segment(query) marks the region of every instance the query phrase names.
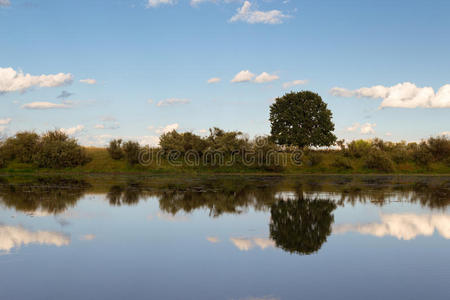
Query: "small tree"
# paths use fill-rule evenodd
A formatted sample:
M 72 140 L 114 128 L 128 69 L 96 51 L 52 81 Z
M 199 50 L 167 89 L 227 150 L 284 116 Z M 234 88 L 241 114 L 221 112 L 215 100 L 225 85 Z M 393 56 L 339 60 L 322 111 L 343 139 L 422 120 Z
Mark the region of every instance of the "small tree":
M 301 148 L 312 146 L 332 146 L 336 141 L 336 137 L 333 133 L 334 127 L 331 110 L 327 109 L 327 105 L 318 94 L 308 91 L 296 92 L 298 93 L 291 92 L 276 100 L 270 107 L 270 112 L 271 132 L 272 138 L 277 144 L 291 146 L 297 146 Z
M 131 141 L 128 141 L 123 144 L 122 148 L 125 155 L 125 157 L 127 161 L 130 165 L 134 165 L 139 163 L 139 154 L 141 149 L 139 144 L 140 143 Z
M 115 139 L 111 141 L 110 140 L 109 146 L 107 149 L 108 152 L 111 158 L 115 160 L 120 160 L 124 155 L 123 151 L 121 147 L 122 141 L 121 139 Z

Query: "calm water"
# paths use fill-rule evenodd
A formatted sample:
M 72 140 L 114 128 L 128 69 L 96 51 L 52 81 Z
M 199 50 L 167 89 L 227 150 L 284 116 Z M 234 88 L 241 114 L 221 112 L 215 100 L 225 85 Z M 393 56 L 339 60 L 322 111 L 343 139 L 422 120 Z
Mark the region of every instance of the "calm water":
M 450 177 L 345 177 L 341 176 L 271 177 L 161 177 L 92 177 L 78 178 L 44 177 L 0 177 L 0 299 L 315 299 L 450 299 Z

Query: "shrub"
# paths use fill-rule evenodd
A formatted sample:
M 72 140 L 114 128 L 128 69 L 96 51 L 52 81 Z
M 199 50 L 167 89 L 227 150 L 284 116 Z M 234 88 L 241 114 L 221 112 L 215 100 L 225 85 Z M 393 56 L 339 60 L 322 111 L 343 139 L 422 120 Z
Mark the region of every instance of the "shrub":
M 394 144 L 391 150 L 391 156 L 393 161 L 397 163 L 400 163 L 408 161 L 410 158 L 411 160 L 411 155 L 405 142 L 402 142 Z
M 11 160 L 16 159 L 22 163 L 32 163 L 34 155 L 37 153 L 38 149 L 39 139 L 39 135 L 33 132 L 18 132 L 14 137 L 8 138 L 2 147 L 2 155 L 5 160 Z
M 434 137 L 429 138 L 427 142 L 429 150 L 434 159 L 438 161 L 442 161 L 449 158 L 450 156 L 450 140 L 445 136 L 439 136 L 441 137 L 432 138 Z
M 43 135 L 38 146 L 38 151 L 34 157 L 34 162 L 38 167 L 49 168 L 67 168 L 79 166 L 85 164 L 90 160 L 87 156 L 83 147 L 77 144 L 77 140 L 69 138 L 65 133 L 59 131 L 50 131 Z
M 280 172 L 284 170 L 284 167 L 282 163 L 282 159 L 279 153 L 279 148 L 270 138 L 266 136 L 256 137 L 251 146 L 251 147 L 254 152 L 256 156 L 255 158 L 257 162 L 258 167 L 268 171 L 273 171 Z
M 134 165 L 139 163 L 139 156 L 141 148 L 138 142 L 128 141 L 122 145 L 122 149 L 124 153 L 124 155 L 127 161 L 130 165 Z
M 367 141 L 363 140 L 357 140 L 350 143 L 349 143 L 345 152 L 346 156 L 354 157 L 356 158 L 360 158 L 367 154 L 371 148 L 371 143 Z
M 419 145 L 415 144 L 410 145 L 411 148 L 413 159 L 415 163 L 421 166 L 428 167 L 429 165 L 433 160 L 433 156 L 428 146 L 425 142 L 421 142 Z
M 365 163 L 366 167 L 370 169 L 374 169 L 385 172 L 392 172 L 396 169 L 393 162 L 387 153 L 380 150 L 373 150 L 371 151 L 370 151 L 366 159 Z
M 115 139 L 111 141 L 110 142 L 107 150 L 111 158 L 115 160 L 119 160 L 125 156 L 121 147 L 122 141 L 121 139 Z
M 323 155 L 321 153 L 317 152 L 310 152 L 307 156 L 308 164 L 312 166 L 316 166 L 320 164 L 323 160 Z
M 337 168 L 340 169 L 347 169 L 345 170 L 353 169 L 353 167 L 350 159 L 344 157 L 338 156 L 334 161 L 332 164 L 332 166 Z
M 233 131 L 227 132 L 221 129 L 215 127 L 212 129 L 210 129 L 210 136 L 207 138 L 209 150 L 219 151 L 225 153 L 232 153 L 238 151 L 242 151 L 245 149 L 249 149 L 250 147 L 248 139 L 243 136 L 242 132 L 237 131 Z

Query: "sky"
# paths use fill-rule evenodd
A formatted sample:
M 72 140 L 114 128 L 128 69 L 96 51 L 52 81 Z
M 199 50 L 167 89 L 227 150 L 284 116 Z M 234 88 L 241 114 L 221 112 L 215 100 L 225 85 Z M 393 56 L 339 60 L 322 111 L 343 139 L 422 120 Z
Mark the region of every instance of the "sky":
M 173 129 L 206 135 L 208 128 L 214 127 L 245 132 L 251 136 L 270 134 L 269 108 L 274 99 L 292 91 L 310 90 L 320 94 L 332 112 L 337 137 L 345 140 L 379 138 L 395 141 L 415 141 L 442 134 L 450 134 L 450 1 L 326 0 L 321 1 L 305 0 L 81 0 L 0 0 L 0 136 L 10 136 L 19 131 L 34 130 L 38 133 L 60 128 L 84 145 L 102 146 L 114 138 L 133 139 L 145 144 L 157 145 L 160 134 Z

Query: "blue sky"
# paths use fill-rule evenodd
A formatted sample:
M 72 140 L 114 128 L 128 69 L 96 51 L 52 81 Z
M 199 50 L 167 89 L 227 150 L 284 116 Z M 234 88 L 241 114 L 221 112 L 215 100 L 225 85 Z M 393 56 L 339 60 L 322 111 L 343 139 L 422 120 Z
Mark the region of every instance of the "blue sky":
M 450 131 L 450 17 L 450 1 L 370 1 L 361 0 L 299 1 L 267 0 L 237 1 L 142 0 L 93 1 L 27 0 L 0 0 L 0 130 L 3 135 L 10 135 L 20 130 L 35 130 L 39 132 L 60 127 L 87 145 L 102 145 L 114 137 L 124 137 L 155 145 L 160 134 L 171 128 L 203 134 L 210 127 L 216 126 L 231 130 L 240 130 L 252 136 L 271 132 L 268 117 L 271 100 L 291 90 L 309 90 L 319 93 L 332 111 L 338 137 L 347 139 L 380 137 L 384 139 L 415 141 Z

